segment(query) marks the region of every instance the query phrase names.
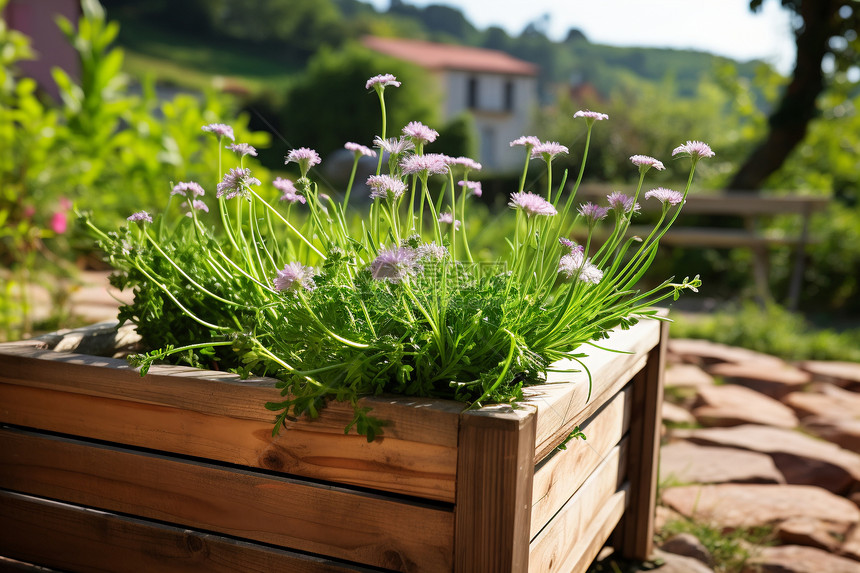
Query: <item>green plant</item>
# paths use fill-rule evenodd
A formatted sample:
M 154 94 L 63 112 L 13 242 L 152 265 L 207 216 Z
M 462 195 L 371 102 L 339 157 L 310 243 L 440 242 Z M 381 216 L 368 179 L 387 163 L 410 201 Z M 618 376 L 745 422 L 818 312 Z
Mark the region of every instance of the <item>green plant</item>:
M 735 345 L 792 360 L 814 359 L 860 361 L 860 330 L 856 329 L 841 331 L 815 327 L 800 314 L 791 312 L 776 303 L 770 303 L 763 307 L 749 300 L 709 315 L 686 317 L 682 314 L 676 316 L 671 335 L 681 338 L 702 338 L 730 345 Z
M 353 403 L 355 416 L 349 425 L 372 441 L 385 424 L 357 405 L 361 395 L 387 393 L 458 399 L 474 407 L 521 398 L 523 385 L 540 383 L 554 363 L 567 358 L 566 371 L 581 365 L 586 346 L 607 337 L 609 329 L 628 327 L 644 317 L 658 317 L 652 304 L 700 285 L 698 278 L 664 282 L 644 293 L 637 286 L 655 256 L 660 239 L 678 215 L 699 161 L 714 154 L 705 143 L 689 141 L 672 152 L 690 159 L 689 178 L 684 193 L 658 187 L 643 194 L 662 203 L 661 216 L 645 240 L 624 238 L 648 171 L 663 169 L 662 161 L 638 154 L 630 158 L 640 175 L 636 195 L 611 194 L 608 208 L 587 203 L 574 210 L 575 191 L 583 177 L 584 159 L 573 192 L 565 193 L 565 179 L 553 184 L 552 159 L 569 151 L 558 143 L 523 137 L 511 143 L 525 149 L 524 171 L 518 190 L 510 194 L 514 232 L 505 255 L 487 262 L 475 259 L 470 246 L 470 197 L 481 194 L 481 185 L 469 180 L 469 173 L 482 167 L 472 159 L 424 152 L 439 134 L 416 120 L 404 126 L 400 137 L 390 138 L 385 89 L 401 85 L 392 74 L 372 76 L 365 87 L 378 97 L 383 121 L 374 144 L 388 155 L 378 154 L 376 175 L 367 178 L 372 200 L 357 229 L 347 224 L 353 178 L 341 203 L 322 193 L 310 177 L 321 156 L 309 148 L 291 149 L 286 160 L 300 171 L 296 182 L 279 178 L 272 184 L 283 193 L 279 207 L 244 162 L 256 150 L 244 143 L 231 145 L 239 162 L 225 173 L 219 155 L 217 192 L 212 214 L 201 198 L 207 193 L 198 182 L 179 182 L 173 187 L 167 209 L 158 217 L 141 210 L 128 217 L 131 225 L 107 234 L 86 218 L 115 268 L 117 286 L 135 288 L 135 303 L 122 309 L 121 318 L 134 322 L 152 351 L 130 358 L 144 375 L 153 362 L 174 356 L 196 365 L 214 360 L 243 374 L 264 374 L 277 377 L 282 399 L 266 405 L 278 414 L 274 432 L 287 420 L 306 415 L 314 418 L 330 399 Z M 610 213 L 614 222 L 611 238 L 599 248 L 565 239 L 572 225 L 583 224 L 591 230 Z M 525 191 L 525 175 L 531 159 L 546 166 L 546 188 L 541 194 Z M 216 135 L 219 154 L 235 133 L 227 124 L 210 124 L 202 129 Z M 585 156 L 593 126 L 609 116 L 582 110 L 573 116 L 586 122 Z M 377 155 L 371 148 L 347 142 L 355 158 Z M 291 217 L 295 209 L 306 213 L 301 222 Z
M 696 537 L 708 551 L 713 558 L 715 573 L 735 573 L 743 570 L 744 564 L 754 553 L 756 549 L 771 545 L 776 541 L 772 526 L 763 526 L 748 528 L 739 528 L 728 530 L 724 528 L 683 518 L 668 521 L 656 535 L 658 544 L 680 533 L 689 533 Z

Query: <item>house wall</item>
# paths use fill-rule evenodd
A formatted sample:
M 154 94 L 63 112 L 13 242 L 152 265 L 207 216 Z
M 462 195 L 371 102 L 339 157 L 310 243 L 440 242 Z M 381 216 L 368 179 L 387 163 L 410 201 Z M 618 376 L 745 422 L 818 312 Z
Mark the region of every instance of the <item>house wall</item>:
M 537 84 L 535 77 L 448 70 L 443 81 L 445 95 L 444 112 L 446 122 L 467 110 L 474 116 L 479 145 L 479 160 L 487 170 L 500 171 L 518 170 L 522 165 L 523 157 L 521 148 L 511 148 L 509 142 L 523 135 L 528 135 L 531 114 L 537 102 Z
M 11 0 L 3 12 L 3 17 L 9 27 L 26 35 L 31 39 L 31 44 L 37 59 L 20 62 L 19 67 L 23 75 L 34 78 L 42 89 L 58 100 L 59 91 L 50 72 L 53 67 L 62 68 L 74 78 L 80 76 L 78 56 L 56 24 L 55 17 L 61 14 L 74 23 L 78 22 L 81 9 L 79 0 Z

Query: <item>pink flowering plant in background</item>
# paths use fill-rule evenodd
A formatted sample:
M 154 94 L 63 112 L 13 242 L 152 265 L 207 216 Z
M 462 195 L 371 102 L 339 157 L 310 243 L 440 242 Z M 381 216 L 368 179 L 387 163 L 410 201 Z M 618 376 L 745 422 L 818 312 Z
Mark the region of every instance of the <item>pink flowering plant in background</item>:
M 677 216 L 690 189 L 697 162 L 714 154 L 706 144 L 691 140 L 671 153 L 689 160 L 690 174 L 684 191 L 658 188 L 642 192 L 648 170 L 664 170 L 662 161 L 642 154 L 629 158 L 640 177 L 634 194 L 611 193 L 604 204 L 575 204 L 594 126 L 609 119 L 605 114 L 581 110 L 573 119 L 586 133 L 582 162 L 575 184 L 552 183 L 552 159 L 570 151 L 566 146 L 525 135 L 510 144 L 524 149 L 524 167 L 519 186 L 508 194 L 506 213 L 513 231 L 504 250 L 492 261 L 475 260 L 471 249 L 470 202 L 483 194 L 480 182 L 468 178 L 482 166 L 473 159 L 426 152 L 440 134 L 419 122 L 410 122 L 397 134 L 388 133 L 384 93 L 401 85 L 393 75 L 381 75 L 368 79 L 365 88 L 378 96 L 382 113 L 381 130 L 369 146 L 350 141 L 343 146 L 354 154 L 353 171 L 339 201 L 319 190 L 313 171 L 323 160 L 315 150 L 303 147 L 289 150 L 284 163 L 297 165 L 300 175 L 295 181 L 279 177 L 268 188 L 243 165 L 244 156 L 257 154 L 253 147 L 233 140 L 233 129 L 221 123 L 202 127 L 222 151 L 216 181 L 174 183 L 164 212 L 150 214 L 143 210 L 128 216 L 128 226 L 106 234 L 87 221 L 116 270 L 115 285 L 134 288 L 135 303 L 121 308 L 120 319 L 133 322 L 151 351 L 129 359 L 144 375 L 155 360 L 180 359 L 193 365 L 275 377 L 281 392 L 266 406 L 276 413 L 275 432 L 289 420 L 318 414 L 329 400 L 351 401 L 356 416 L 348 426 L 372 439 L 384 431 L 384 422 L 357 404 L 360 396 L 387 393 L 460 400 L 473 407 L 519 399 L 525 386 L 543 382 L 549 369 L 579 370 L 590 346 L 616 328 L 627 328 L 643 317 L 657 317 L 653 304 L 699 286 L 699 279 L 668 280 L 643 293 L 637 286 L 657 252 L 660 239 Z M 639 200 L 661 203 L 660 219 L 646 238 L 626 236 L 631 219 L 640 210 Z M 359 207 L 350 206 L 358 160 L 363 157 L 376 158 L 377 171 L 365 181 L 368 194 Z M 526 188 L 526 173 L 532 160 L 546 166 L 546 188 Z M 607 241 L 591 241 L 595 228 L 612 225 Z M 569 238 L 577 227 L 588 232 L 582 245 Z

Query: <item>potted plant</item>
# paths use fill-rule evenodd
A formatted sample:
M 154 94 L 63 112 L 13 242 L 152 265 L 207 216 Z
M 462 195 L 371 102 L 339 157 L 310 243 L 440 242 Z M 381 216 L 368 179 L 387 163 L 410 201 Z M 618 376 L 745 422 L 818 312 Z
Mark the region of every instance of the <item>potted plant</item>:
M 398 138 L 387 138 L 384 92 L 400 83 L 383 74 L 366 82 L 382 104 L 382 128 L 373 148 L 348 143 L 356 158 L 375 156 L 377 173 L 368 179 L 371 203 L 360 221 L 351 216 L 352 179 L 340 202 L 321 192 L 310 176 L 320 156 L 309 148 L 292 149 L 286 159 L 300 168 L 298 180 L 275 179 L 283 203 L 276 206 L 242 161 L 254 148 L 233 142 L 239 165 L 222 172 L 211 213 L 198 182 L 177 182 L 165 212 L 156 218 L 143 210 L 130 216 L 130 226 L 107 234 L 89 223 L 116 269 L 115 285 L 134 288 L 135 302 L 121 309 L 120 319 L 133 325 L 146 350 L 124 361 L 39 348 L 39 340 L 0 346 L 0 419 L 4 424 L 0 485 L 4 498 L 2 555 L 64 569 L 115 568 L 117 563 L 140 563 L 143 569 L 212 570 L 359 570 L 367 566 L 400 571 L 583 571 L 614 529 L 622 552 L 644 558 L 650 550 L 665 326 L 653 303 L 699 285 L 698 277 L 640 292 L 637 286 L 690 188 L 697 161 L 713 154 L 702 142 L 687 142 L 672 153 L 692 158 L 686 190 L 652 189 L 643 196 L 663 203 L 662 215 L 647 238 L 626 237 L 647 171 L 664 165 L 650 156 L 631 157 L 641 176 L 634 195 L 610 194 L 607 207 L 573 204 L 584 169 L 570 190 L 552 184 L 552 159 L 568 148 L 526 136 L 511 143 L 524 147 L 526 168 L 509 204 L 513 221 L 507 252 L 490 266 L 474 259 L 470 249 L 469 198 L 482 190 L 468 175 L 481 167 L 475 161 L 424 152 L 439 134 L 415 121 Z M 578 245 L 566 238 L 572 225 L 585 224 L 590 231 L 611 214 L 615 225 L 606 243 Z M 546 163 L 546 189 L 541 194 L 524 190 L 526 170 L 532 158 Z M 593 127 L 605 114 L 578 111 L 587 131 L 583 168 Z M 222 148 L 233 132 L 223 123 L 204 126 Z M 49 552 L 29 534 L 47 529 L 56 533 Z

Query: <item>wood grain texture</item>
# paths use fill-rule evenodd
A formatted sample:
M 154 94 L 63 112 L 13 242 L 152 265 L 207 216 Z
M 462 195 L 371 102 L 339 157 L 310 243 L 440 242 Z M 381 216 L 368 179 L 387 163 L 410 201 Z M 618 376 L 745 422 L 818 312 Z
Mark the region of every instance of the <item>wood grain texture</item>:
M 190 410 L 19 385 L 0 383 L 0 422 L 236 464 L 453 503 L 457 454 L 455 447 L 396 439 L 382 439 L 369 443 L 361 435 L 313 431 L 313 425 L 301 424 L 272 438 L 270 423 L 240 418 L 209 415 Z M 438 423 L 443 424 L 448 417 L 443 416 Z
M 661 322 L 654 320 L 644 320 L 627 330 L 619 330 L 613 333 L 610 339 L 601 341 L 601 345 L 616 352 L 611 352 L 587 346 L 582 349 L 588 353 L 587 364 L 592 377 L 595 382 L 590 400 L 588 396 L 588 376 L 585 371 L 569 373 L 550 372 L 546 385 L 528 387 L 524 391 L 526 398 L 525 403 L 537 408 L 537 423 L 535 453 L 535 463 L 540 461 L 568 436 L 575 426 L 580 425 L 602 404 L 624 387 L 645 364 L 647 353 L 659 343 Z M 555 367 L 562 367 L 565 363 L 558 363 Z M 573 367 L 577 365 L 571 362 L 568 366 Z
M 656 509 L 656 495 L 661 425 L 662 427 L 661 407 L 663 399 L 663 383 L 668 335 L 668 323 L 661 323 L 660 344 L 650 351 L 645 369 L 634 379 L 632 387 L 632 417 L 630 423 L 631 440 L 629 461 L 630 495 L 629 507 L 619 528 L 618 550 L 625 557 L 642 560 L 647 559 L 653 549 L 654 520 Z
M 533 489 L 533 499 L 530 538 L 534 537 L 575 493 L 601 463 L 627 432 L 631 413 L 630 388 L 626 387 L 586 421 L 581 427 L 587 438 L 586 440 L 575 439 L 568 443 L 566 450 L 555 452 L 546 458 L 535 470 Z
M 587 567 L 593 557 L 583 556 L 583 548 L 593 547 L 596 543 L 598 550 L 608 537 L 618 521 L 606 527 L 595 519 L 623 486 L 626 469 L 626 455 L 627 443 L 626 439 L 614 448 L 576 493 L 561 509 L 531 543 L 528 570 L 537 573 L 568 573 L 575 564 L 585 563 Z
M 29 563 L 75 572 L 150 573 L 224 573 L 240 571 L 250 573 L 269 573 L 276 571 L 295 573 L 370 573 L 370 569 L 209 534 L 5 491 L 0 492 L 0 554 Z
M 528 538 L 532 490 L 535 413 L 533 408 L 525 407 L 514 409 L 507 406 L 496 406 L 463 413 L 461 417 L 457 488 L 454 571 L 462 573 L 485 571 L 516 573 L 526 570 L 528 560 Z
M 450 510 L 359 492 L 242 470 L 227 468 L 5 428 L 0 430 L 0 487 L 18 492 L 141 517 L 318 554 L 401 571 L 421 570 L 426 571 L 448 571 L 452 568 L 454 516 Z

